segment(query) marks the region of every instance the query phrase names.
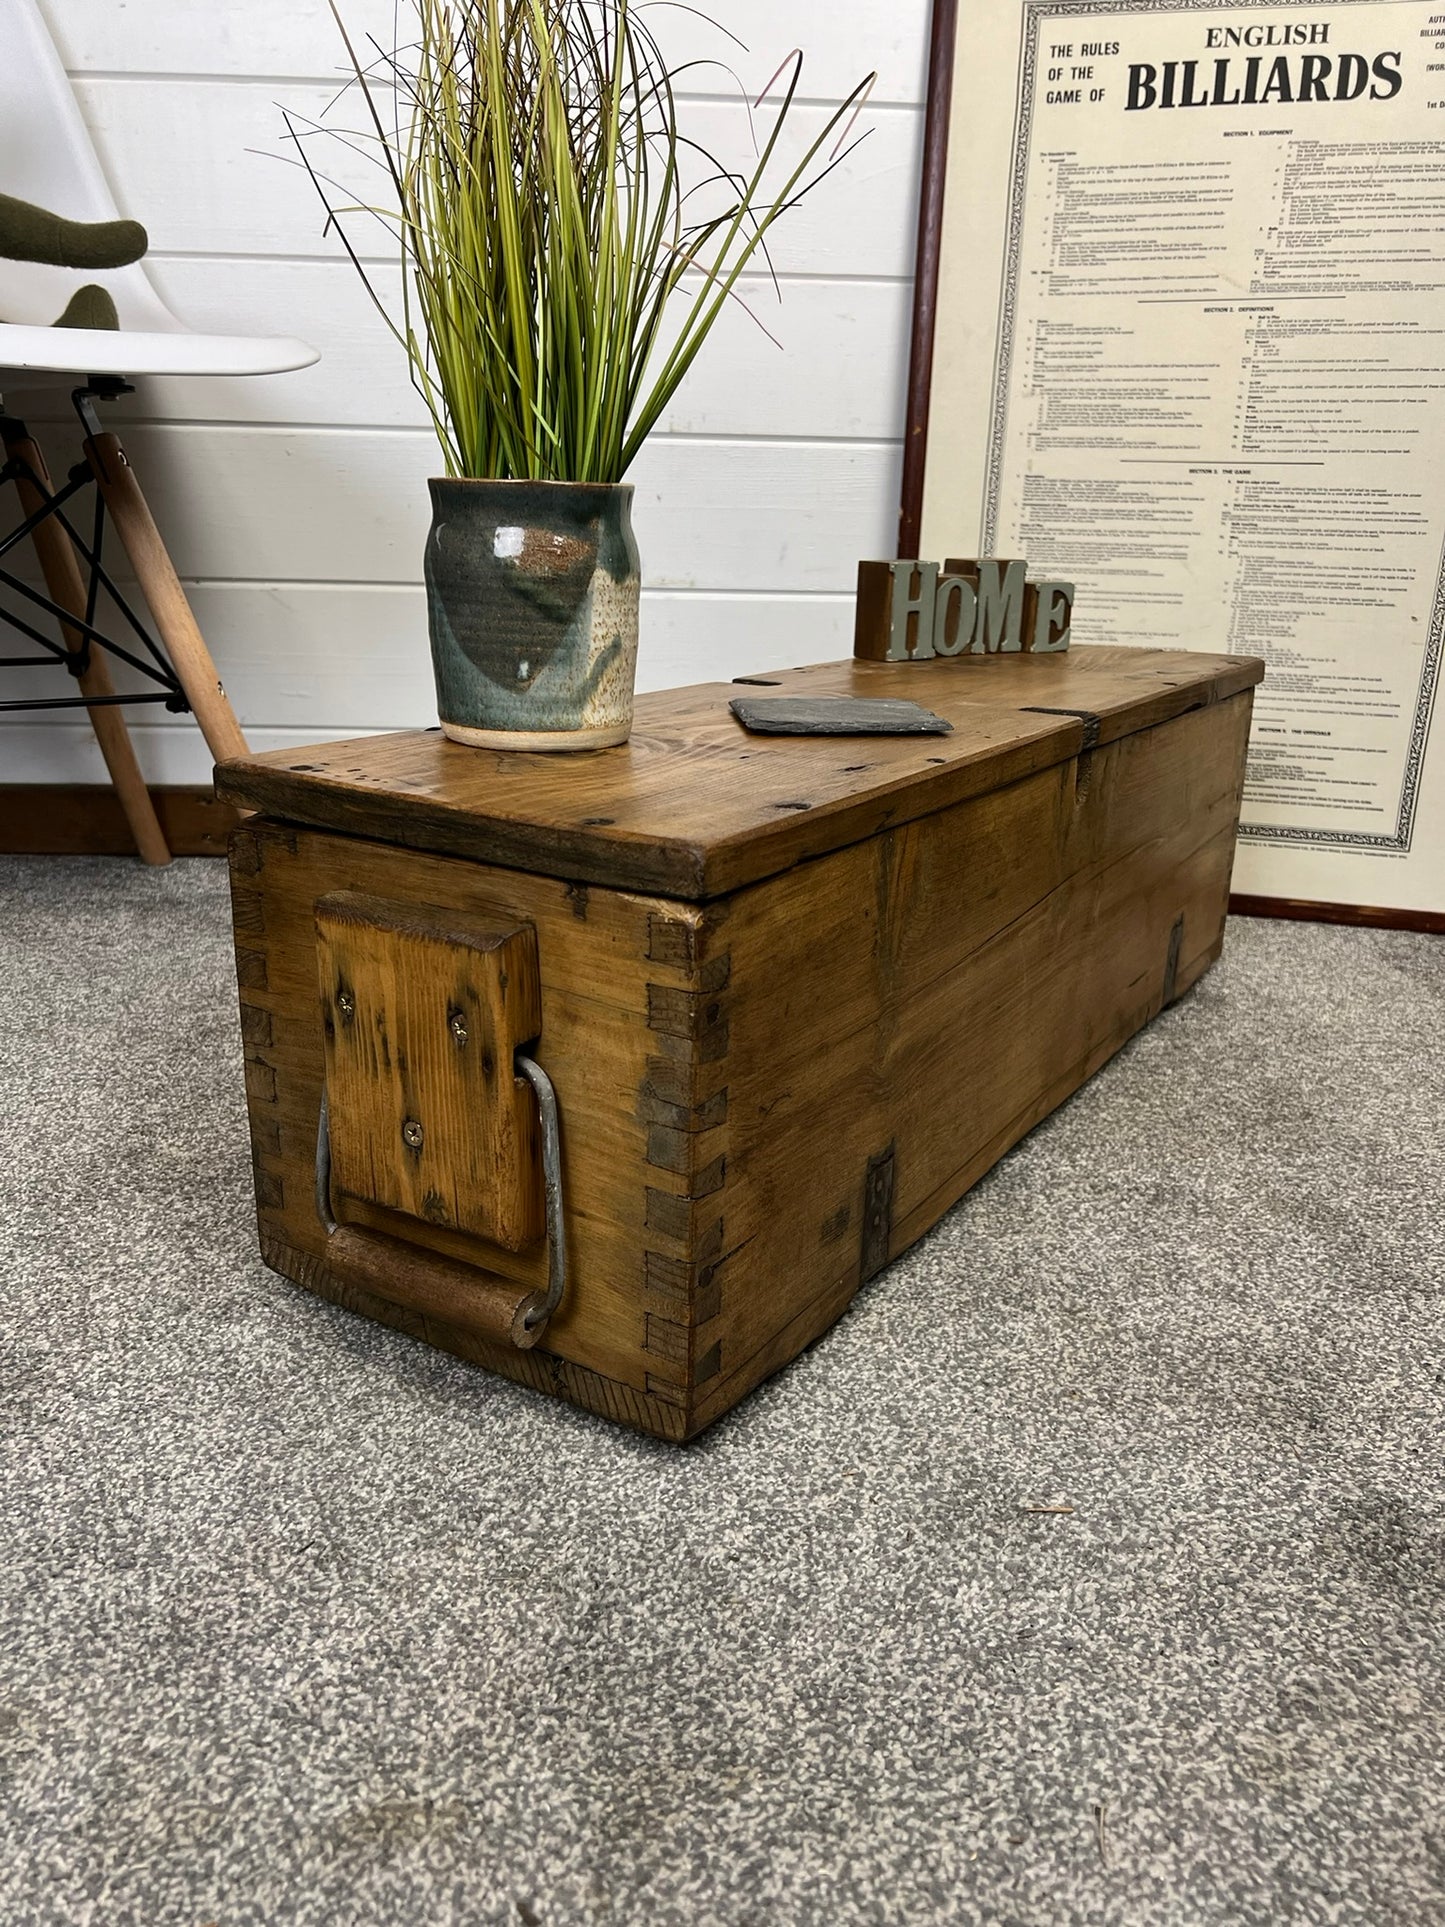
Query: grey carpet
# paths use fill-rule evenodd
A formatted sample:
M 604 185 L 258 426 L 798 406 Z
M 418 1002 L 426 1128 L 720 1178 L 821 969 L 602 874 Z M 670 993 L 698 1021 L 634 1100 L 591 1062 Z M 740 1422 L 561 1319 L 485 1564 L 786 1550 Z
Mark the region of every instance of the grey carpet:
M 818 1347 L 690 1450 L 643 1441 L 308 1299 L 255 1258 L 221 866 L 12 859 L 0 866 L 3 1359 L 0 1654 L 0 1922 L 204 1927 L 584 1923 L 851 1927 L 851 1923 L 1424 1923 L 1445 1921 L 1441 1214 L 1445 944 L 1404 935 L 1237 921 L 1220 968 L 1002 1165 Z

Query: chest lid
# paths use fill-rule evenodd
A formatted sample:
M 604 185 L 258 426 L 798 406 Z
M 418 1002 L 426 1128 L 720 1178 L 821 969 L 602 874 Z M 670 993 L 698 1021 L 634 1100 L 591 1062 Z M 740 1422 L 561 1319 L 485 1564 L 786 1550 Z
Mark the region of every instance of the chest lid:
M 1118 647 L 1079 646 L 1066 653 L 892 664 L 852 660 L 785 670 L 743 679 L 761 695 L 900 697 L 933 709 L 954 725 L 950 735 L 827 737 L 750 735 L 728 709 L 740 685 L 716 682 L 638 696 L 632 739 L 620 748 L 574 754 L 499 753 L 455 745 L 435 730 L 401 732 L 235 759 L 217 768 L 217 794 L 228 803 L 308 825 L 607 887 L 702 901 L 716 897 L 892 827 L 991 791 L 1103 744 L 1244 691 L 1264 676 L 1258 659 Z

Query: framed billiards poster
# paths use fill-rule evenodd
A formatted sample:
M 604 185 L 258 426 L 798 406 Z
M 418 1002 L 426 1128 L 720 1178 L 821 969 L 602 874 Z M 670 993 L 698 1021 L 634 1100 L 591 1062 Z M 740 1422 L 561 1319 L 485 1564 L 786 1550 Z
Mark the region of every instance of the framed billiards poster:
M 1430 67 L 1445 46 L 1426 0 L 1335 0 L 1318 10 L 1211 0 L 935 0 L 899 554 L 1027 555 L 1030 570 L 1077 584 L 1072 639 L 1262 656 L 1235 882 L 1237 908 L 1445 930 L 1445 759 L 1436 712 L 1445 646 L 1445 239 L 1445 90 Z

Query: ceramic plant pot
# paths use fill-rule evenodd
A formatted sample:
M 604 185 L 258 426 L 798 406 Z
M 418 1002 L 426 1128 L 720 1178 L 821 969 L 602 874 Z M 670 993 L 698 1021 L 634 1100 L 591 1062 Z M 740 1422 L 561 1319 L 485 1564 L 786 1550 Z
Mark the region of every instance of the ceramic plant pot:
M 453 740 L 478 747 L 535 751 L 597 749 L 625 742 L 631 727 L 638 637 L 639 561 L 630 521 L 632 486 L 434 478 L 430 483 L 434 514 L 424 560 L 441 728 Z

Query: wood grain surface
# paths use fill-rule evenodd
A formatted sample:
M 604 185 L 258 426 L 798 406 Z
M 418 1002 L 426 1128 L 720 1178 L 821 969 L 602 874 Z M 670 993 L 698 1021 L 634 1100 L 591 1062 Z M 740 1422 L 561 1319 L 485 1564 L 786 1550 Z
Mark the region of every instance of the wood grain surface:
M 879 1262 L 903 1252 L 1009 1149 L 1210 965 L 1221 947 L 1252 697 L 1246 692 L 925 819 L 904 824 L 706 908 L 698 942 L 701 960 L 727 954 L 726 1122 L 702 1141 L 698 1155 L 724 1160 L 725 1179 L 710 1203 L 712 1317 L 697 1337 L 715 1377 L 698 1384 L 690 1423 L 701 1426 L 827 1327 Z M 869 1224 L 869 1200 L 883 1192 L 886 1224 Z
M 323 897 L 316 907 L 317 957 L 326 1058 L 333 1188 L 344 1195 L 522 1251 L 543 1235 L 543 1209 L 536 1103 L 530 1088 L 514 1069 L 515 1056 L 542 1028 L 535 928 L 435 912 L 343 891 Z
M 828 1327 L 864 1281 L 913 1242 L 1008 1149 L 1207 968 L 1220 949 L 1242 781 L 1254 664 L 1229 664 L 1237 693 L 1188 706 L 1189 685 L 1136 685 L 1133 732 L 1101 680 L 1091 718 L 1041 718 L 1077 751 L 930 812 L 882 822 L 869 834 L 699 904 L 404 847 L 425 796 L 391 798 L 388 842 L 257 818 L 234 838 L 232 881 L 262 1248 L 289 1277 L 527 1382 L 668 1438 L 691 1437 Z M 340 889 L 418 905 L 429 920 L 535 927 L 541 1003 L 536 1056 L 556 1084 L 562 1117 L 571 1281 L 566 1301 L 533 1353 L 489 1345 L 448 1317 L 431 1272 L 365 1280 L 330 1267 L 311 1195 L 324 1028 L 316 1006 L 316 901 Z M 544 1249 L 513 1252 L 463 1230 L 351 1195 L 336 1199 L 339 1218 L 518 1286 L 544 1284 Z M 847 772 L 900 787 L 889 768 Z M 1086 725 L 1113 739 L 1079 751 Z M 1025 743 L 1034 723 L 1014 715 Z
M 275 816 L 593 883 L 703 902 L 895 826 L 990 792 L 1127 734 L 1229 698 L 1259 681 L 1264 666 L 1254 659 L 1122 648 L 1080 648 L 1058 656 L 950 660 L 894 665 L 848 660 L 749 679 L 748 685 L 782 695 L 898 696 L 925 704 L 954 724 L 947 738 L 878 739 L 855 745 L 799 738 L 753 740 L 727 710 L 737 685 L 703 685 L 639 697 L 633 739 L 618 749 L 562 758 L 469 750 L 424 730 L 226 762 L 216 773 L 222 799 Z

